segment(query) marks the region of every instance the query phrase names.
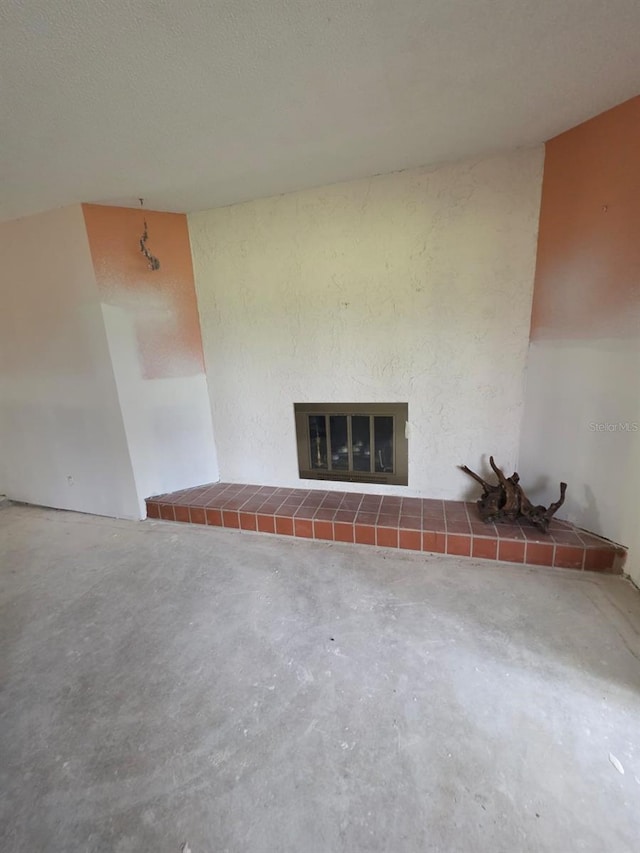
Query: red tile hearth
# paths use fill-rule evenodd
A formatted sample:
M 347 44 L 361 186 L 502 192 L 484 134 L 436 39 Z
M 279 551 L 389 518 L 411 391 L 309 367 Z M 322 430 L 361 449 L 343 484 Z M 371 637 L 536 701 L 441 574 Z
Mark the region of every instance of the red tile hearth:
M 365 495 L 346 492 L 282 488 L 236 484 L 216 483 L 192 488 L 147 499 L 147 518 L 230 528 L 248 531 L 444 554 L 550 567 L 621 574 L 626 556 L 625 548 L 560 520 L 552 520 L 549 534 L 545 535 L 526 522 L 510 525 L 485 524 L 480 521 L 474 504 L 457 501 Z

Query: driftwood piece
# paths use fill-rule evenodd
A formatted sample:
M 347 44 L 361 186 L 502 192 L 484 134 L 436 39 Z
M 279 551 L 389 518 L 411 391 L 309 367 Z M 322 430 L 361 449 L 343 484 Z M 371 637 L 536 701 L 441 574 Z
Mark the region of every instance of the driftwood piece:
M 563 481 L 560 485 L 560 499 L 546 507 L 542 505 L 533 505 L 526 495 L 519 483 L 519 476 L 516 471 L 509 477 L 505 477 L 504 473 L 495 463 L 491 455 L 490 460 L 491 467 L 498 479 L 497 485 L 488 483 L 466 466 L 459 466 L 461 470 L 477 481 L 483 487 L 483 494 L 477 503 L 480 516 L 484 522 L 514 522 L 520 518 L 524 517 L 541 530 L 546 533 L 552 518 L 564 502 L 567 485 Z

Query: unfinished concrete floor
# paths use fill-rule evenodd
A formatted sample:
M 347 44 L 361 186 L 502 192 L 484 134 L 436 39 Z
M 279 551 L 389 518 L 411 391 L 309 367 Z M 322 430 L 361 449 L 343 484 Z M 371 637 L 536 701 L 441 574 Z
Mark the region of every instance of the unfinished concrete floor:
M 18 853 L 90 851 L 177 853 L 185 840 L 194 853 L 293 853 L 459 851 L 635 851 L 640 849 L 640 668 L 639 656 L 640 594 L 621 578 L 372 549 L 157 522 L 132 523 L 16 506 L 0 512 L 2 712 L 2 850 Z

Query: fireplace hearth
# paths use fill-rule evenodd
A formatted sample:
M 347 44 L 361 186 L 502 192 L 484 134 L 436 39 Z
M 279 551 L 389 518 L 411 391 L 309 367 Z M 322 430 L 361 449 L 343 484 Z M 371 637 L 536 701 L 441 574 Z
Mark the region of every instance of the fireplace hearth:
M 219 483 L 203 485 L 147 499 L 148 518 L 227 528 L 250 533 L 276 534 L 301 538 L 401 549 L 417 552 L 444 554 L 560 568 L 621 573 L 626 553 L 623 547 L 554 518 L 546 535 L 526 521 L 496 525 L 478 520 L 474 503 L 314 489 L 299 489 L 243 484 Z

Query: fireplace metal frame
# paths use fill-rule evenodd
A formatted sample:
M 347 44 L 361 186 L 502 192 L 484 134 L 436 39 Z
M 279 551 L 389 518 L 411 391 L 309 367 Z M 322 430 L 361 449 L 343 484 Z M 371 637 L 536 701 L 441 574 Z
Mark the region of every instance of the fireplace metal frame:
M 307 479 L 394 485 L 408 485 L 408 443 L 406 426 L 408 419 L 408 403 L 294 403 L 299 475 L 301 479 Z M 371 417 L 370 435 L 373 436 L 373 417 L 384 416 L 393 418 L 393 472 L 366 472 L 353 470 L 351 440 L 351 418 L 351 416 L 367 416 Z M 329 424 L 328 419 L 332 415 L 347 416 L 349 457 L 349 470 L 332 468 Z M 309 430 L 309 415 L 323 415 L 327 418 L 327 469 L 313 468 L 311 462 L 311 440 Z M 371 453 L 371 467 L 375 468 L 373 451 Z

